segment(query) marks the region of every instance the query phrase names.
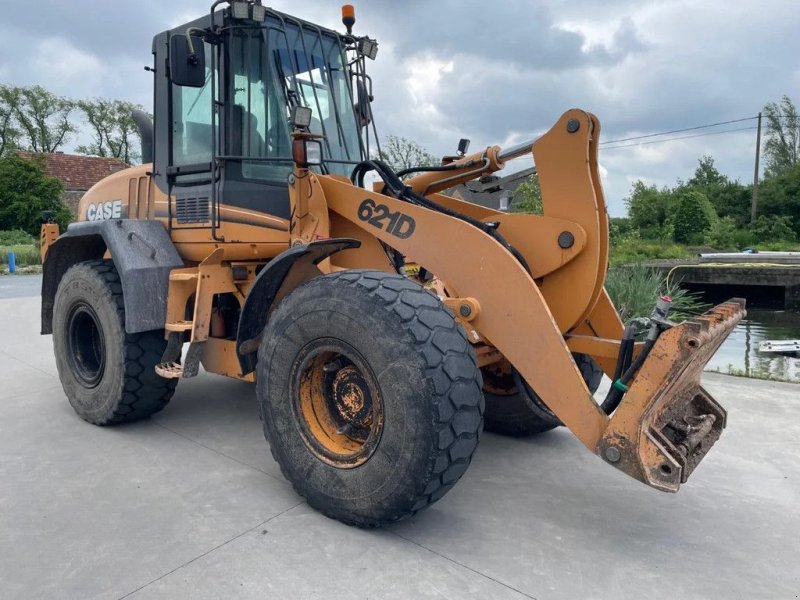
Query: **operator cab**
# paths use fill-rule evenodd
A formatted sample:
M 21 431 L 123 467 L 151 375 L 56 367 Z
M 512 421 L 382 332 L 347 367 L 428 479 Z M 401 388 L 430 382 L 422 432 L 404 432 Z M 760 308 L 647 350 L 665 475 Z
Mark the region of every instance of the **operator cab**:
M 297 127 L 290 118 L 300 106 L 311 110 L 310 120 L 302 130 L 320 137 L 321 160 L 314 170 L 346 176 L 370 154 L 369 142 L 378 140 L 370 109 L 371 81 L 365 72 L 365 58 L 374 58 L 378 43 L 365 37 L 355 37 L 350 33 L 354 20 L 344 14 L 349 33 L 341 34 L 268 9 L 252 1 L 231 1 L 223 10 L 214 11 L 221 1 L 214 2 L 210 15 L 156 36 L 152 45 L 155 57 L 153 174 L 157 187 L 171 196 L 169 220 L 171 228 L 209 228 L 213 238 L 222 240 L 225 223 L 252 223 L 256 212 L 282 220 L 290 219 L 287 180 L 293 168 L 291 131 Z M 245 234 L 237 229 L 236 238 Z M 246 234 L 258 237 L 257 231 Z

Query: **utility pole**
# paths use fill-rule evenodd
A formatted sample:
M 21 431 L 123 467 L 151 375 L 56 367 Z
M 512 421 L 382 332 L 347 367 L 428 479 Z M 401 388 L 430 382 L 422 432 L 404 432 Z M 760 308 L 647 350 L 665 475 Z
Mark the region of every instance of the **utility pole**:
M 758 196 L 759 174 L 760 151 L 761 137 L 762 113 L 758 112 L 755 161 L 751 207 L 751 222 L 754 223 L 756 221 Z

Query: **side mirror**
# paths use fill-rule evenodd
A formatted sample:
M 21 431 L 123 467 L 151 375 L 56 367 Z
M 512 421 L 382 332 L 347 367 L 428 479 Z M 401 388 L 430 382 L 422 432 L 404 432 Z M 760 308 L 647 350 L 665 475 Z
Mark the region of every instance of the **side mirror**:
M 175 35 L 170 38 L 170 75 L 173 83 L 179 86 L 200 88 L 204 87 L 206 76 L 204 42 L 200 36 Z
M 357 92 L 357 96 L 355 108 L 359 120 L 359 124 L 362 128 L 368 126 L 372 121 L 372 115 L 371 108 L 372 96 L 368 93 L 366 85 L 362 79 L 357 79 L 356 84 Z

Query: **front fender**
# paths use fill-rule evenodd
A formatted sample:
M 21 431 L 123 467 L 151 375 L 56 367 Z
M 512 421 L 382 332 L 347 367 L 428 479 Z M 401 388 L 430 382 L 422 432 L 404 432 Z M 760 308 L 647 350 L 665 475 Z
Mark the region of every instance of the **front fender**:
M 248 294 L 240 315 L 237 334 L 237 352 L 244 376 L 254 371 L 257 360 L 257 351 L 260 344 L 262 331 L 266 325 L 269 313 L 277 298 L 284 296 L 302 282 L 322 274 L 315 266 L 333 254 L 347 249 L 360 247 L 361 241 L 353 239 L 340 238 L 295 245 L 271 260 L 259 274 Z

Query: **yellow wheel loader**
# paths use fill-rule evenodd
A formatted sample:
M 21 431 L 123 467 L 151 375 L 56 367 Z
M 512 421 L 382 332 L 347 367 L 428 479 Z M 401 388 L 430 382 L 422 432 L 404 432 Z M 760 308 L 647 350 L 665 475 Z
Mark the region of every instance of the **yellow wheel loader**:
M 379 50 L 376 40 L 353 33 L 354 15 L 350 5 L 343 8 L 344 34 L 265 8 L 258 0 L 216 0 L 207 16 L 156 36 L 153 43 L 154 117 L 137 112 L 145 164 L 110 175 L 83 196 L 77 220 L 61 235 L 56 224 L 43 224 L 42 334 L 52 334 L 59 374 L 67 398 L 81 418 L 98 425 L 122 424 L 149 416 L 165 407 L 180 380 L 205 371 L 256 383 L 263 429 L 277 463 L 298 492 L 323 514 L 357 526 L 378 526 L 410 516 L 441 498 L 467 470 L 484 428 L 513 435 L 532 435 L 563 425 L 607 464 L 658 490 L 677 492 L 726 426 L 726 412 L 698 383 L 704 365 L 744 314 L 744 301 L 734 299 L 680 325 L 669 321 L 669 298 L 653 298 L 654 312 L 643 332 L 623 325 L 604 288 L 609 249 L 608 218 L 596 164 L 601 123 L 590 112 L 569 109 L 540 139 L 511 148 L 490 147 L 468 154 L 466 140 L 437 166 L 394 171 L 378 157 L 378 138 L 371 109 L 372 83 L 365 66 Z M 454 186 L 497 172 L 511 159 L 530 155 L 538 173 L 543 199 L 543 215 L 508 214 L 440 193 Z M 614 382 L 608 395 L 600 404 L 592 398 L 603 372 Z

